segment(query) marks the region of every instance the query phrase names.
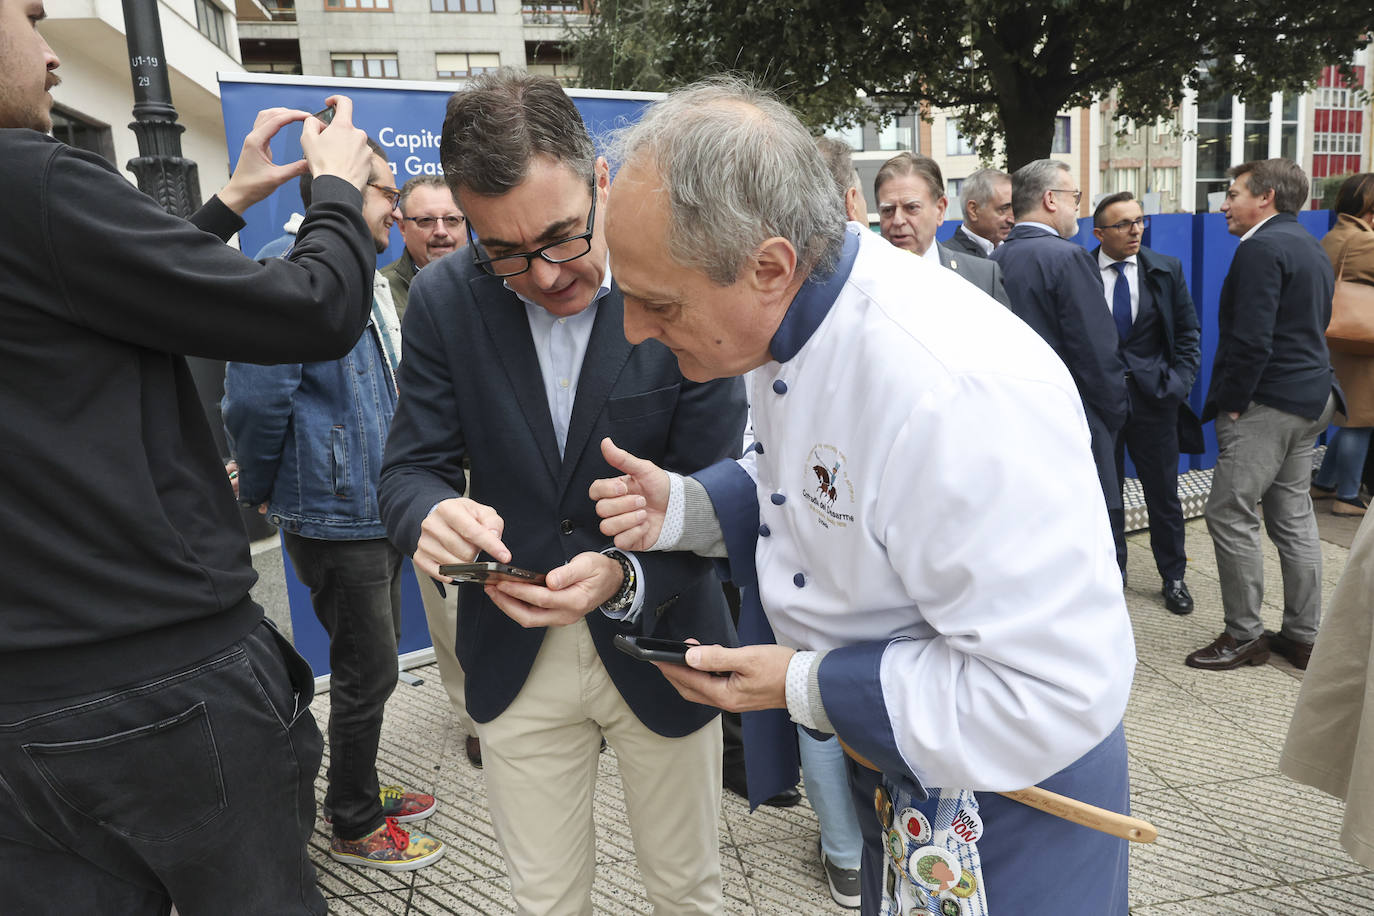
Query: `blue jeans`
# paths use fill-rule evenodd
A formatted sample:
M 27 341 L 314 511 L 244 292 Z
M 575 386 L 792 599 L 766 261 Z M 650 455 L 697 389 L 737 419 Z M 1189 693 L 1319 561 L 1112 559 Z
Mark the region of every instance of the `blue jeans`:
M 1315 484 L 1324 489 L 1336 491 L 1337 498 L 1349 502 L 1358 502 L 1366 455 L 1374 427 L 1344 427 L 1336 430 L 1329 441 L 1323 460 L 1314 480 Z
M 174 900 L 182 916 L 213 914 L 324 914 L 327 910 L 306 848 L 315 822 L 314 783 L 321 759 L 322 737 L 308 708 L 314 689 L 311 668 L 266 620 L 243 639 L 184 670 L 119 689 L 53 701 L 0 703 L 0 880 L 8 912 L 31 914 L 68 913 L 167 914 Z
M 385 704 L 395 687 L 398 674 L 397 646 L 400 634 L 401 612 L 400 581 L 401 557 L 387 540 L 335 541 L 312 539 L 283 532 L 283 542 L 299 579 L 310 589 L 314 611 L 330 637 L 330 714 L 328 726 L 330 757 L 325 807 L 332 817 L 334 834 L 344 840 L 358 839 L 382 825 L 384 819 L 379 794 L 376 761 Z
M 820 824 L 822 847 L 827 858 L 839 868 L 856 870 L 860 867 L 863 841 L 846 773 L 845 756 L 835 736 L 820 742 L 798 726 L 798 736 L 801 765 L 804 773 L 806 793 Z

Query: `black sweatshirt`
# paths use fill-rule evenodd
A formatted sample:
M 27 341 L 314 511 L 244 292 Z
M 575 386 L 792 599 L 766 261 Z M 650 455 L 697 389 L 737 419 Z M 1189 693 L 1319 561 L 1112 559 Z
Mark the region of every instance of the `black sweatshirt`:
M 169 215 L 99 158 L 27 129 L 0 129 L 0 174 L 5 175 L 4 219 L 0 229 L 0 696 L 9 701 L 63 697 L 130 684 L 182 667 L 236 642 L 259 622 L 263 611 L 247 596 L 256 579 L 242 522 L 183 354 L 258 363 L 325 361 L 345 355 L 363 332 L 370 310 L 375 248 L 362 216 L 359 190 L 338 177 L 319 177 L 290 261 L 255 262 L 224 243 L 243 221 L 214 197 L 189 222 Z

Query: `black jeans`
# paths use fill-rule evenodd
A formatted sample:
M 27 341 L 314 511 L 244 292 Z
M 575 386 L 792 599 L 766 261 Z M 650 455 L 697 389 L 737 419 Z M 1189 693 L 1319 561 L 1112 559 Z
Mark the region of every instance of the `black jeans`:
M 385 704 L 396 685 L 398 673 L 397 647 L 401 625 L 400 556 L 387 540 L 333 541 L 306 538 L 286 533 L 283 541 L 299 579 L 310 589 L 314 611 L 330 637 L 330 712 L 328 730 L 330 754 L 325 805 L 332 817 L 334 834 L 343 839 L 358 839 L 383 823 L 376 761 Z
M 182 916 L 210 914 L 322 914 L 327 912 L 306 847 L 315 823 L 314 787 L 323 743 L 309 708 L 314 678 L 308 665 L 266 620 L 243 639 L 188 668 L 119 690 L 44 702 L 0 703 L 0 876 L 5 912 L 32 914 L 84 913 L 166 914 L 174 901 Z

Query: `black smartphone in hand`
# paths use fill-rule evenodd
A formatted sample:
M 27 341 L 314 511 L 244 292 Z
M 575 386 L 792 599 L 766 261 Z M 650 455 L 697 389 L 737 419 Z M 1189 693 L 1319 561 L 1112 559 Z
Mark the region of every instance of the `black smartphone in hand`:
M 446 564 L 439 567 L 440 574 L 451 578 L 457 581 L 479 583 L 507 581 L 542 585 L 546 582 L 544 574 L 496 562 L 478 562 L 462 564 Z
M 654 661 L 686 665 L 685 654 L 692 644 L 676 640 L 669 640 L 650 637 L 616 634 L 613 639 L 613 643 L 618 649 L 634 658 L 644 661 Z

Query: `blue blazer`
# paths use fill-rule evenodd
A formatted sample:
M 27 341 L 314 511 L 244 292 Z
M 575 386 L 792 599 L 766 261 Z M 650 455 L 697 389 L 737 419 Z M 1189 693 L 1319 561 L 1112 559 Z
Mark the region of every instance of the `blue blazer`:
M 1250 239 L 1239 243 L 1223 285 L 1218 306 L 1218 336 L 1210 387 L 1202 415 L 1204 422 L 1224 411 L 1244 412 L 1252 401 L 1313 420 L 1319 418 L 1334 383 L 1324 331 L 1330 322 L 1334 277 L 1330 260 L 1314 237 L 1289 213 L 1279 213 L 1260 227 Z
M 601 458 L 600 439 L 609 435 L 621 446 L 668 469 L 686 473 L 739 453 L 747 408 L 742 379 L 728 379 L 699 384 L 684 380 L 672 352 L 654 340 L 632 347 L 623 333 L 623 298 L 615 286 L 600 301 L 579 381 L 562 460 L 523 303 L 500 280 L 484 274 L 462 251 L 419 271 L 411 288 L 403 328 L 403 356 L 398 376 L 400 397 L 387 446 L 380 487 L 382 517 L 391 540 L 405 555 L 414 555 L 422 521 L 438 501 L 464 494 L 464 462 L 470 463 L 470 498 L 493 507 L 505 521 L 503 537 L 516 565 L 546 572 L 582 552 L 609 547 L 587 491 L 593 480 L 618 474 Z M 653 666 L 630 658 L 611 646 L 615 632 L 637 632 L 671 638 L 697 637 L 704 643 L 738 644 L 721 588 L 708 560 L 683 552 L 637 554 L 644 573 L 642 614 L 637 625 L 613 621 L 595 609 L 585 617 L 603 665 L 633 711 L 647 727 L 664 736 L 685 736 L 710 720 L 719 710 L 684 701 Z M 544 628 L 524 629 L 492 604 L 479 585 L 460 585 L 458 655 L 467 677 L 467 707 L 475 721 L 488 722 L 506 709 L 523 685 L 544 637 Z
M 1000 266 L 1012 310 L 1045 339 L 1064 362 L 1077 386 L 1090 421 L 1097 420 L 1113 435 L 1123 427 L 1129 408 L 1124 365 L 1119 353 L 1119 335 L 1104 302 L 1103 286 L 1096 263 L 1082 246 L 1036 227 L 1018 224 L 989 258 Z

